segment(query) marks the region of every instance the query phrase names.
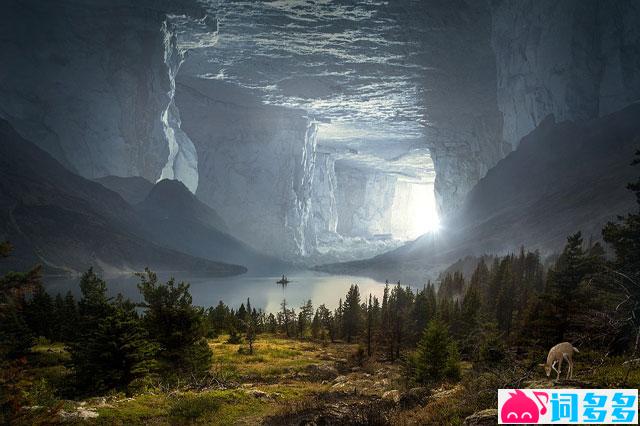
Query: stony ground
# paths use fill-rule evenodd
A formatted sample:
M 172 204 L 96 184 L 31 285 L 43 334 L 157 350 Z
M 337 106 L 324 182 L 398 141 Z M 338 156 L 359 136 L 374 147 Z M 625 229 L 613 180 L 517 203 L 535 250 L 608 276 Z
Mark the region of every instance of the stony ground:
M 211 379 L 170 386 L 160 383 L 141 395 L 114 394 L 82 401 L 60 401 L 58 414 L 47 421 L 77 424 L 131 425 L 141 424 L 150 425 L 200 424 L 215 425 L 304 425 L 341 424 L 380 425 L 456 425 L 479 426 L 495 424 L 497 418 L 495 390 L 500 387 L 615 387 L 623 374 L 619 361 L 599 366 L 584 353 L 577 380 L 555 382 L 547 379 L 533 366 L 524 377 L 520 368 L 512 372 L 470 374 L 470 364 L 463 365 L 463 379 L 459 384 L 443 385 L 436 389 L 412 388 L 404 376 L 400 363 L 390 363 L 372 358 L 365 361 L 358 354 L 358 345 L 291 340 L 262 334 L 254 345 L 254 354 L 246 354 L 247 345 L 228 344 L 226 335 L 210 341 L 214 356 Z M 53 384 L 68 374 L 63 364 L 68 356 L 61 345 L 43 345 L 34 348 L 39 374 Z M 640 383 L 640 372 L 634 371 L 630 383 Z
M 367 419 L 370 413 L 382 408 L 388 409 L 400 403 L 402 380 L 399 365 L 372 362 L 360 365 L 353 356 L 358 346 L 343 343 L 325 344 L 285 339 L 271 336 L 261 336 L 254 345 L 254 354 L 245 354 L 247 345 L 227 344 L 225 335 L 209 342 L 214 354 L 213 379 L 197 384 L 163 390 L 161 384 L 157 390 L 131 397 L 117 394 L 80 401 L 64 401 L 58 418 L 64 422 L 96 424 L 224 424 L 299 424 L 324 419 L 333 423 Z

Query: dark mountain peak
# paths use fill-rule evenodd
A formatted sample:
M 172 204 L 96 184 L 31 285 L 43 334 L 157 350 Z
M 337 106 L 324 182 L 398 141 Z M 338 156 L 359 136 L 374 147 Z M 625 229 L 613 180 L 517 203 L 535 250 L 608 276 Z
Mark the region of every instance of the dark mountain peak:
M 136 208 L 144 219 L 146 227 L 156 243 L 199 257 L 233 263 L 240 263 L 248 267 L 250 272 L 270 272 L 282 270 L 283 264 L 280 260 L 262 254 L 243 242 L 230 235 L 224 222 L 215 211 L 192 194 L 183 183 L 177 180 L 165 179 L 157 183 L 143 202 L 139 203 Z
M 7 122 L 0 120 L 0 240 L 10 240 L 15 248 L 14 254 L 0 264 L 2 270 L 24 270 L 38 263 L 43 264 L 45 273 L 80 273 L 91 267 L 106 273 L 118 273 L 142 270 L 146 265 L 157 271 L 188 271 L 193 275 L 227 276 L 246 272 L 246 268 L 191 256 L 156 244 L 147 238 L 152 238 L 144 228 L 145 219 L 116 193 L 95 182 L 86 179 L 67 170 L 50 155 L 18 134 Z
M 138 205 L 138 209 L 142 211 L 154 210 L 156 214 L 175 219 L 180 219 L 191 222 L 198 222 L 222 232 L 228 232 L 227 227 L 223 220 L 216 211 L 201 201 L 189 191 L 187 187 L 179 180 L 163 179 L 154 185 L 145 200 Z
M 153 200 L 165 202 L 169 202 L 175 204 L 183 202 L 190 203 L 196 203 L 199 201 L 195 197 L 181 181 L 170 179 L 162 179 L 153 186 L 147 198 L 149 200 Z
M 117 193 L 130 204 L 137 204 L 144 200 L 150 192 L 154 186 L 154 184 L 146 179 L 139 176 L 123 177 L 110 175 L 104 177 L 93 179 L 97 182 L 109 189 Z

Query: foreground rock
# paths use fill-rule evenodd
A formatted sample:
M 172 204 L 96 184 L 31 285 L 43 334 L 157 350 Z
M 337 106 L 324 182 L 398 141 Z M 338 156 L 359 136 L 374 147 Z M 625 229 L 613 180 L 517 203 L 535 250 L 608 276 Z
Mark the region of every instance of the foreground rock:
M 465 418 L 464 422 L 464 426 L 491 426 L 497 424 L 498 416 L 498 409 L 486 409 L 475 413 Z
M 329 365 L 323 364 L 311 364 L 305 368 L 306 373 L 313 379 L 320 380 L 333 380 L 337 378 L 339 374 L 336 368 Z
M 393 402 L 394 404 L 398 404 L 399 403 L 401 399 L 401 395 L 399 391 L 397 390 L 389 390 L 391 391 L 386 391 L 382 396 L 383 399 Z
M 287 411 L 277 415 L 266 418 L 261 424 L 271 426 L 286 426 L 339 425 L 384 425 L 389 424 L 388 414 L 395 405 L 395 403 L 376 397 L 353 396 L 349 397 L 339 393 L 321 394 L 315 399 L 310 399 L 300 404 L 289 407 Z

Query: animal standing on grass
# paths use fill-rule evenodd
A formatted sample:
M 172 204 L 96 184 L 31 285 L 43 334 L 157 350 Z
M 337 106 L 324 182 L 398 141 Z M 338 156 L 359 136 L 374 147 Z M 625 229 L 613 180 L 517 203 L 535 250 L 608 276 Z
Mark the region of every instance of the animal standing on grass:
M 571 379 L 573 374 L 573 367 L 574 363 L 572 358 L 574 353 L 579 353 L 578 349 L 574 347 L 569 342 L 562 342 L 551 348 L 548 354 L 546 364 L 540 364 L 540 366 L 544 367 L 547 377 L 549 377 L 552 369 L 557 372 L 557 376 L 556 380 L 559 380 L 563 360 L 566 360 L 568 364 L 567 379 Z M 555 368 L 557 363 L 557 369 Z

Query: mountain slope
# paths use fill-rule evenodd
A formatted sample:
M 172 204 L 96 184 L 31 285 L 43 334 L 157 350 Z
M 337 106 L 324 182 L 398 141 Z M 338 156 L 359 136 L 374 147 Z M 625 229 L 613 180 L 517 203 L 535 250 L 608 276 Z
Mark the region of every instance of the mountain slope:
M 172 271 L 188 271 L 193 274 L 205 274 L 213 276 L 235 275 L 247 271 L 243 267 L 197 258 L 161 247 L 148 241 L 136 211 L 117 194 L 96 183 L 69 172 L 47 153 L 19 136 L 6 121 L 0 120 L 0 239 L 9 239 L 15 247 L 14 255 L 0 263 L 2 271 L 32 267 L 34 263 L 43 263 L 45 273 L 79 273 L 92 266 L 104 272 L 138 271 L 147 266 L 157 270 Z
M 93 179 L 108 189 L 117 193 L 127 202 L 132 205 L 142 202 L 147 196 L 153 187 L 153 183 L 140 176 L 123 177 L 117 176 L 105 176 L 105 177 Z
M 169 247 L 197 257 L 234 263 L 239 263 L 248 267 L 250 273 L 263 272 L 281 273 L 284 262 L 262 254 L 230 235 L 223 221 L 215 211 L 195 197 L 180 181 L 166 179 L 157 183 L 143 202 L 134 206 L 144 219 L 145 226 L 154 241 L 163 246 Z
M 547 253 L 560 250 L 569 234 L 580 230 L 586 238 L 599 239 L 602 225 L 620 215 L 637 208 L 632 194 L 626 190 L 626 183 L 636 179 L 637 170 L 630 166 L 635 150 L 640 148 L 640 104 L 634 104 L 622 110 L 599 119 L 581 123 L 567 122 L 556 123 L 550 116 L 520 142 L 519 148 L 497 164 L 470 192 L 458 214 L 448 220 L 440 234 L 424 236 L 398 249 L 369 260 L 322 266 L 321 270 L 419 282 L 428 277 L 435 277 L 438 271 L 460 258 L 470 255 L 516 251 L 520 245 Z

